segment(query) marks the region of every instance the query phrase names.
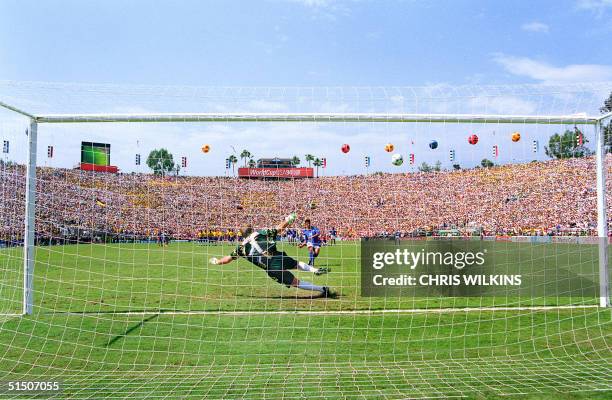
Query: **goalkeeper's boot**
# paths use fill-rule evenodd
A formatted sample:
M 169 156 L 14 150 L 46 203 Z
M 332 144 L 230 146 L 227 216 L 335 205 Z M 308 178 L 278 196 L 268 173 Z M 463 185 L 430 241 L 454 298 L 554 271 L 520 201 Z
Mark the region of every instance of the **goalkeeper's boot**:
M 313 273 L 318 276 L 321 275 L 327 274 L 327 273 L 331 272 L 331 269 L 323 267 L 322 268 L 318 268 L 316 272 Z
M 337 293 L 333 292 L 329 287 L 325 286 L 323 288 L 323 293 L 322 291 L 321 297 L 326 298 L 337 298 Z

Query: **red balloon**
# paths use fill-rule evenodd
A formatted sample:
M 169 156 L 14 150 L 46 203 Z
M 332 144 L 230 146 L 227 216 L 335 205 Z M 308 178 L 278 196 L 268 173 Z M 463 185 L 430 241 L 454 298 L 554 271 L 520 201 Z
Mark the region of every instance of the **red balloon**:
M 342 152 L 344 153 L 348 153 L 350 150 L 350 146 L 347 144 L 343 144 L 341 148 Z
M 469 135 L 468 142 L 472 145 L 473 145 L 477 144 L 479 139 L 477 135 L 473 134 L 470 137 Z

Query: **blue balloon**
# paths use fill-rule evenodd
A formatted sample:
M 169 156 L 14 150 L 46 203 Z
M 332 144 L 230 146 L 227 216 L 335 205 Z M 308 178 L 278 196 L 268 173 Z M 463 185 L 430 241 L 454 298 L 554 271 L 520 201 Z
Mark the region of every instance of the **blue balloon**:
M 438 142 L 434 140 L 429 143 L 429 147 L 432 149 L 436 149 L 438 146 Z

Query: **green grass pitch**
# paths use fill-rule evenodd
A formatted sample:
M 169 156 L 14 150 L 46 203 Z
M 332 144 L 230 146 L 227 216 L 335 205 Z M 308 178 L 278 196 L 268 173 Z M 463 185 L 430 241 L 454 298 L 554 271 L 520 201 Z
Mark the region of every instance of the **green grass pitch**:
M 0 380 L 60 380 L 64 388 L 57 398 L 362 398 L 491 398 L 612 398 L 612 327 L 610 310 L 597 308 L 597 298 L 364 298 L 359 295 L 359 243 L 346 242 L 323 248 L 317 263 L 332 268 L 332 274 L 318 277 L 299 271 L 298 277 L 333 287 L 342 294 L 338 299 L 312 299 L 307 292 L 284 288 L 244 260 L 224 266 L 207 265 L 208 257 L 228 254 L 233 246 L 174 243 L 164 249 L 151 244 L 76 245 L 37 248 L 35 279 L 35 313 L 30 316 L 0 316 Z M 540 246 L 524 254 L 510 243 L 498 243 L 499 253 L 509 252 L 516 263 L 525 266 L 554 261 L 557 265 L 591 265 L 596 261 L 597 247 L 569 245 Z M 19 313 L 21 305 L 22 261 L 20 248 L 0 249 L 0 314 Z M 284 250 L 302 260 L 307 259 L 306 250 L 285 244 Z M 524 309 L 541 306 L 563 306 L 550 309 Z M 15 397 L 0 391 L 0 398 Z

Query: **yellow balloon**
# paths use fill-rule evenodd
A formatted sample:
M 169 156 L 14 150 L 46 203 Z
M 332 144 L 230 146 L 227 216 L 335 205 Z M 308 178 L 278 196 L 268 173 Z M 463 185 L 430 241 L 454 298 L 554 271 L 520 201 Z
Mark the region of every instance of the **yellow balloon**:
M 208 153 L 210 150 L 210 146 L 207 144 L 205 145 L 201 148 L 201 151 L 204 153 Z
M 394 149 L 394 145 L 390 143 L 389 143 L 385 145 L 385 151 L 388 152 L 392 152 Z
M 521 136 L 519 132 L 515 132 L 513 133 L 511 138 L 513 142 L 518 142 L 520 140 Z

